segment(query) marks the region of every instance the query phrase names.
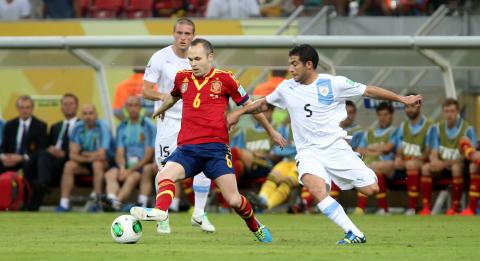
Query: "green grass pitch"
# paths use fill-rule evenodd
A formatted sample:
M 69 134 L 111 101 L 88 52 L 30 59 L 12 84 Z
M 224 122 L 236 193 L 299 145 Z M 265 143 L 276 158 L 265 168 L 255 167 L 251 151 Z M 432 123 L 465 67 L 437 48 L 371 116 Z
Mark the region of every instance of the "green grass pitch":
M 115 243 L 111 238 L 109 228 L 114 218 L 121 214 L 90 214 L 70 213 L 66 214 L 44 213 L 0 213 L 0 260 L 83 260 L 130 260 L 134 261 L 151 260 L 276 260 L 292 260 L 296 261 L 313 260 L 480 260 L 480 217 L 448 217 L 442 216 L 422 217 L 416 216 L 410 217 L 397 215 L 387 216 L 353 216 L 353 220 L 367 235 L 367 244 L 351 246 L 338 246 L 334 243 L 343 236 L 341 230 L 323 215 L 301 215 L 269 214 L 259 215 L 259 219 L 271 229 L 274 242 L 268 245 L 256 242 L 242 220 L 234 214 L 210 214 L 210 219 L 216 226 L 217 232 L 209 235 L 190 225 L 190 216 L 186 214 L 171 214 L 172 235 L 157 235 L 154 222 L 143 222 L 143 236 L 137 244 L 124 245 Z

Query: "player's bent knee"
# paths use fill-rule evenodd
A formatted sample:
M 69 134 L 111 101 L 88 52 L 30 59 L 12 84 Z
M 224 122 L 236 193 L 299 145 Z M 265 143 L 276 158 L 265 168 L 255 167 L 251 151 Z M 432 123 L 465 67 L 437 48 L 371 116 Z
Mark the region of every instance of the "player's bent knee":
M 72 170 L 76 168 L 77 167 L 77 163 L 73 161 L 69 160 L 71 161 L 67 161 L 65 164 L 65 165 L 64 169 L 67 170 Z
M 317 202 L 319 202 L 326 198 L 326 197 L 330 195 L 327 193 L 326 189 L 314 188 L 309 188 L 309 190 L 312 195 Z
M 105 174 L 105 179 L 108 181 L 115 181 L 117 177 L 117 173 L 114 171 L 110 171 L 106 173 Z
M 239 208 L 242 202 L 241 195 L 237 193 L 235 194 L 233 194 L 223 195 L 225 200 L 228 204 L 229 206 L 233 208 Z

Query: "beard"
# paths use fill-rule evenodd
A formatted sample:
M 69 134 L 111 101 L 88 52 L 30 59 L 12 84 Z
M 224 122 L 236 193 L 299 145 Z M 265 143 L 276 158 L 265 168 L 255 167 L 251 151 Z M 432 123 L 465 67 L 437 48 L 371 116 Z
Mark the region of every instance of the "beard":
M 410 114 L 407 114 L 407 117 L 411 120 L 413 120 L 417 118 L 419 114 L 420 113 L 414 113 Z

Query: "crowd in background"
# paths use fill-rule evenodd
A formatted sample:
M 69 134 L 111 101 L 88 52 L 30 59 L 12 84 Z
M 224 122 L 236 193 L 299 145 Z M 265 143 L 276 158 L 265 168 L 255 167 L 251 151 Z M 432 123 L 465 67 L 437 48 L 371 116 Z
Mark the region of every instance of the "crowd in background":
M 51 126 L 48 132 L 46 123 L 34 116 L 34 100 L 29 96 L 21 96 L 17 100 L 18 117 L 0 123 L 0 173 L 10 170 L 23 172 L 32 187 L 32 196 L 24 209 L 34 211 L 39 210 L 45 194 L 51 192 L 53 187 L 60 187 L 57 212 L 71 211 L 70 197 L 76 182 L 83 177 L 92 189 L 89 199 L 88 211 L 117 211 L 128 210 L 132 204 L 146 206 L 152 203 L 153 180 L 158 168 L 153 160 L 155 128 L 149 118 L 152 112 L 152 104 L 141 99 L 143 71 L 137 68 L 131 76 L 117 86 L 113 106 L 114 115 L 120 122 L 116 129 L 116 138 L 112 134 L 112 129 L 98 117 L 96 107 L 91 104 L 80 105 L 77 97 L 69 92 L 59 101 L 64 118 Z M 346 101 L 347 118 L 340 125 L 349 135 L 348 141 L 352 148 L 376 174 L 380 190 L 376 196 L 377 204 L 376 214 L 389 214 L 387 196 L 391 186 L 400 186 L 407 195 L 408 200 L 405 204 L 405 215 L 431 215 L 432 195 L 435 184 L 440 181 L 451 188 L 452 203 L 445 214 L 475 215 L 480 194 L 480 153 L 476 152 L 477 138 L 473 127 L 460 117 L 460 105 L 455 99 L 447 98 L 443 104 L 443 118 L 434 123 L 421 111 L 420 107 L 410 106 L 403 108 L 406 117 L 400 126 L 392 126 L 395 109 L 391 103 L 381 102 L 375 108 L 378 122 L 368 129 L 362 129 L 355 121 L 357 108 L 355 103 Z M 288 114 L 281 110 L 269 110 L 265 115 L 290 144 L 282 150 L 275 147 L 264 129 L 254 121 L 231 132 L 232 161 L 239 186 L 247 191 L 250 199 L 258 211 L 268 211 L 281 206 L 288 206 L 290 212 L 308 212 L 315 203 L 308 191 L 300 186 L 294 157 L 296 153 Z M 271 93 L 286 76 L 286 70 L 274 70 L 268 81 L 257 86 L 252 93 L 253 97 L 262 97 Z M 188 201 L 183 205 L 193 205 L 192 179 L 187 179 L 179 184 Z M 230 209 L 221 195 L 212 190 L 218 210 L 227 213 Z M 367 197 L 359 193 L 355 213 L 362 214 L 366 211 Z M 468 204 L 462 211 L 461 197 L 464 192 L 468 193 Z M 331 197 L 339 197 L 340 189 L 332 184 Z M 172 211 L 180 210 L 177 205 Z
M 442 3 L 450 9 L 452 14 L 457 14 L 467 10 L 472 10 L 479 3 L 471 0 L 0 0 L 0 20 L 43 19 L 61 19 L 84 18 L 109 19 L 130 19 L 156 17 L 201 17 L 219 19 L 247 19 L 251 17 L 284 17 L 289 15 L 300 5 L 305 5 L 304 15 L 313 15 L 325 6 L 331 6 L 338 16 L 348 16 L 415 15 L 431 15 Z

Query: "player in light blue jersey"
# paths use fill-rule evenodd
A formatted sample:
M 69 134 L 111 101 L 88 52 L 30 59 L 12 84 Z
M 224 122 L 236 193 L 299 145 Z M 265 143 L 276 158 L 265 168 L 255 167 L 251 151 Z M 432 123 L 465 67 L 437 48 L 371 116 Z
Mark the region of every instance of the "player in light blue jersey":
M 231 113 L 227 117 L 228 126 L 236 124 L 243 113 L 259 113 L 267 110 L 269 106 L 275 106 L 287 109 L 290 115 L 294 140 L 297 151 L 296 159 L 300 183 L 306 186 L 318 203 L 318 209 L 345 231 L 345 235 L 337 244 L 344 244 L 365 243 L 366 239 L 364 235 L 353 223 L 346 214 L 342 206 L 328 194 L 332 180 L 343 190 L 354 188 L 367 195 L 371 195 L 379 191 L 375 174 L 361 160 L 353 151 L 345 139 L 347 133 L 339 126 L 340 122 L 346 118 L 345 102 L 348 98 L 362 96 L 396 101 L 406 104 L 414 104 L 421 101 L 421 96 L 400 96 L 387 90 L 374 86 L 368 86 L 353 81 L 345 77 L 325 74 L 319 74 L 315 72 L 319 59 L 317 51 L 310 45 L 303 44 L 293 48 L 289 53 L 289 70 L 293 78 L 282 82 L 271 94 Z
M 120 210 L 123 204 L 129 197 L 133 189 L 140 183 L 140 192 L 137 200 L 137 204 L 143 207 L 147 207 L 148 199 L 152 189 L 154 144 L 155 138 L 155 128 L 152 122 L 148 118 L 141 116 L 141 98 L 137 96 L 131 96 L 127 98 L 125 106 L 129 117 L 121 123 L 117 129 L 116 146 L 117 144 L 115 159 L 116 166 L 110 169 L 105 175 L 107 198 L 107 209 Z
M 392 125 L 394 112 L 394 109 L 391 103 L 387 102 L 381 102 L 376 109 L 376 112 L 378 120 L 378 126 L 365 131 L 364 138 L 359 146 L 358 150 L 364 157 L 364 161 L 375 173 L 378 181 L 379 189 L 379 193 L 376 194 L 377 203 L 378 207 L 377 214 L 384 215 L 388 213 L 387 192 L 387 188 L 385 180 L 386 177 L 391 178 L 394 173 L 394 159 L 396 149 L 399 143 L 398 136 L 398 129 Z M 367 202 L 367 198 L 363 193 L 358 193 L 358 203 L 355 212 L 357 214 L 363 214 Z
M 417 210 L 417 205 L 420 187 L 420 178 L 421 168 L 425 163 L 431 150 L 434 126 L 430 119 L 422 114 L 420 106 L 410 106 L 406 105 L 404 110 L 408 119 L 401 123 L 398 134 L 400 140 L 400 144 L 397 149 L 395 160 L 395 168 L 405 170 L 407 179 L 408 205 L 404 215 L 415 215 Z M 411 95 L 415 95 L 415 93 L 410 93 Z
M 422 187 L 423 209 L 420 214 L 426 215 L 430 215 L 430 200 L 432 193 L 432 175 L 438 175 L 445 170 L 451 171 L 452 179 L 451 193 L 452 201 L 451 207 L 446 211 L 445 215 L 455 215 L 459 213 L 461 194 L 462 196 L 464 179 L 463 177 L 464 159 L 460 152 L 460 140 L 464 137 L 470 141 L 473 147 L 477 147 L 477 140 L 475 132 L 472 126 L 466 121 L 459 116 L 460 108 L 458 101 L 452 98 L 447 98 L 442 105 L 443 115 L 444 119 L 437 123 L 435 127 L 434 136 L 432 140 L 432 150 L 429 156 L 430 162 L 426 164 L 422 167 Z
M 94 190 L 93 199 L 96 203 L 91 210 L 96 212 L 102 191 L 103 181 L 104 174 L 109 165 L 109 155 L 112 151 L 112 136 L 109 128 L 103 121 L 98 120 L 97 113 L 95 106 L 91 104 L 84 104 L 81 109 L 81 116 L 82 120 L 76 123 L 71 135 L 69 148 L 70 154 L 70 159 L 65 164 L 64 170 L 61 183 L 61 197 L 59 206 L 56 212 L 64 212 L 69 210 L 69 197 L 74 185 L 74 175 L 88 175 L 93 174 L 93 188 Z

